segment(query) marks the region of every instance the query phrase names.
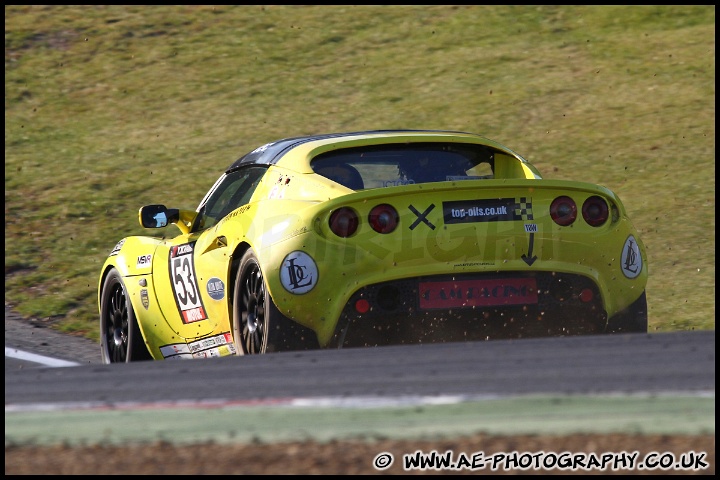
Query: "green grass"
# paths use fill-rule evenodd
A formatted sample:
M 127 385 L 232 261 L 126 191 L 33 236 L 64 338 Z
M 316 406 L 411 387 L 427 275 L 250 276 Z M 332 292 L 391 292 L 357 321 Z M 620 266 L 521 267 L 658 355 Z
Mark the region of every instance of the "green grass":
M 243 154 L 268 141 L 305 134 L 384 128 L 424 128 L 472 131 L 502 142 L 535 163 L 546 178 L 581 180 L 605 185 L 619 194 L 646 244 L 649 258 L 648 296 L 651 331 L 715 329 L 715 6 L 168 6 L 5 6 L 5 301 L 25 316 L 51 317 L 58 328 L 97 339 L 97 278 L 104 259 L 120 237 L 146 233 L 137 222 L 138 207 L 151 202 L 193 209 L 223 169 Z

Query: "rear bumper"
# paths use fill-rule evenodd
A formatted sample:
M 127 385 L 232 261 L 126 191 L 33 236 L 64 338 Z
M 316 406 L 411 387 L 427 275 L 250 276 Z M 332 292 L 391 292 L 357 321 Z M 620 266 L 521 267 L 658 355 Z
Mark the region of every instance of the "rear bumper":
M 351 296 L 342 313 L 329 346 L 336 347 L 350 347 L 536 337 L 606 333 L 608 317 L 599 288 L 591 279 L 580 275 L 545 272 L 504 272 L 504 273 L 433 276 L 399 280 L 375 284 L 360 289 Z M 430 293 L 429 285 L 441 286 Z M 431 293 L 437 301 L 427 301 Z M 442 306 L 441 298 L 447 302 L 447 306 Z

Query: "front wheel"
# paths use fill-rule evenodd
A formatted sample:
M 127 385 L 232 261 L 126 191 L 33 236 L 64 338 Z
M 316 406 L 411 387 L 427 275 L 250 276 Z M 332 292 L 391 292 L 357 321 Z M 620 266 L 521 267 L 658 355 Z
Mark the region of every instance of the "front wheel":
M 151 360 L 152 357 L 145 346 L 132 305 L 128 299 L 126 288 L 117 269 L 111 268 L 103 284 L 101 293 L 100 318 L 101 354 L 103 363 L 127 363 L 132 361 Z
M 242 256 L 236 278 L 233 296 L 233 338 L 238 355 L 253 354 L 293 350 L 305 350 L 319 348 L 315 333 L 284 316 L 275 305 L 270 295 L 256 254 L 251 248 Z

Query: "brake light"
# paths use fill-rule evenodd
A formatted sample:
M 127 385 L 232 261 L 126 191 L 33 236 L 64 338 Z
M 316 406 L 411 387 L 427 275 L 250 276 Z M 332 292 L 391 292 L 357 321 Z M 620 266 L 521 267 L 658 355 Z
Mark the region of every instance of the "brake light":
M 395 208 L 387 204 L 382 204 L 377 206 L 376 206 L 370 211 L 368 219 L 371 227 L 377 232 L 383 234 L 390 233 L 396 229 L 399 221 L 399 215 Z
M 329 222 L 329 226 L 332 232 L 340 237 L 346 238 L 352 236 L 357 231 L 359 224 L 359 218 L 356 212 L 351 208 L 347 207 L 343 207 L 336 210 L 330 215 Z
M 609 215 L 609 209 L 607 203 L 602 197 L 596 196 L 591 196 L 583 203 L 582 212 L 583 217 L 588 224 L 594 227 L 600 226 L 605 223 Z
M 553 221 L 560 226 L 567 226 L 573 223 L 577 216 L 577 207 L 574 201 L 570 197 L 562 196 L 554 199 L 550 207 L 550 214 Z

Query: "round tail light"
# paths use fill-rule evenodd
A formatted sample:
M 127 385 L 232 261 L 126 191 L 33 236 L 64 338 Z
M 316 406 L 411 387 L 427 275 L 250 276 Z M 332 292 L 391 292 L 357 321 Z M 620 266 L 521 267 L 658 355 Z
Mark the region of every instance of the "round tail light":
M 583 203 L 582 212 L 583 217 L 588 224 L 594 227 L 600 226 L 605 223 L 609 216 L 609 209 L 607 203 L 602 197 L 596 196 L 591 196 Z
M 351 208 L 347 207 L 343 207 L 336 210 L 330 215 L 329 222 L 329 226 L 332 232 L 340 237 L 346 238 L 352 236 L 357 231 L 359 224 L 359 218 L 356 212 Z
M 577 207 L 574 201 L 570 197 L 562 196 L 555 199 L 550 206 L 550 214 L 553 221 L 560 226 L 567 226 L 573 223 L 577 217 Z
M 399 215 L 395 208 L 387 204 L 382 204 L 375 207 L 370 211 L 368 219 L 372 229 L 379 233 L 384 234 L 390 233 L 396 229 L 399 221 Z

